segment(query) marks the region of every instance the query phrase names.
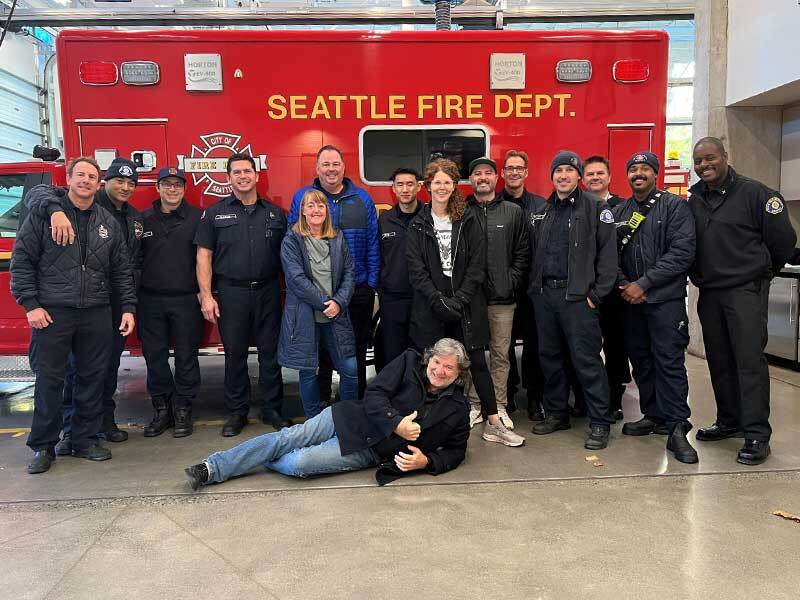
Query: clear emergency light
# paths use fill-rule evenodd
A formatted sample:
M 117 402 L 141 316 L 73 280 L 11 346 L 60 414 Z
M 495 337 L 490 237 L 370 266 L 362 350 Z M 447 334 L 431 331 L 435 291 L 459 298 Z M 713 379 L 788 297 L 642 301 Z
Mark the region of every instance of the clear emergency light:
M 95 61 L 87 61 L 80 64 L 79 70 L 81 82 L 86 85 L 94 85 L 98 86 L 115 85 L 119 78 L 119 73 L 116 64 L 111 62 Z
M 637 83 L 646 81 L 649 77 L 650 72 L 650 68 L 648 63 L 640 59 L 626 59 L 615 62 L 613 66 L 613 77 L 615 81 L 622 83 Z

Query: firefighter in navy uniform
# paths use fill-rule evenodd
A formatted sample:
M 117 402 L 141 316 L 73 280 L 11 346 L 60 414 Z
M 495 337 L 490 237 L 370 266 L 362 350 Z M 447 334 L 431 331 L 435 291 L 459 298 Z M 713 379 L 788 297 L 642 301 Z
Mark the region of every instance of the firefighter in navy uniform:
M 278 429 L 290 425 L 282 414 L 283 384 L 277 353 L 281 316 L 279 275 L 281 270 L 280 247 L 287 228 L 286 216 L 282 210 L 257 194 L 256 186 L 258 175 L 254 159 L 247 154 L 234 154 L 227 160 L 227 173 L 234 193 L 205 210 L 198 226 L 195 241 L 197 248 L 197 273 L 202 313 L 206 320 L 217 323 L 225 350 L 225 402 L 229 416 L 222 428 L 222 436 L 237 436 L 248 422 L 250 391 L 247 361 L 252 338 L 258 351 L 260 389 L 263 396 L 262 421 Z M 212 278 L 216 285 L 218 300 L 212 295 Z
M 745 443 L 738 453 L 737 462 L 748 465 L 762 464 L 770 454 L 770 387 L 768 367 L 764 352 L 767 340 L 768 301 L 770 280 L 793 255 L 797 237 L 790 222 L 784 200 L 779 194 L 761 183 L 738 174 L 728 163 L 728 157 L 722 141 L 708 136 L 697 143 L 693 150 L 694 170 L 701 180 L 690 188 L 689 204 L 696 221 L 697 247 L 695 264 L 690 273 L 691 280 L 699 289 L 698 312 L 703 330 L 704 342 L 717 408 L 715 424 L 697 431 L 696 440 L 711 441 L 744 436 Z
M 411 309 L 413 293 L 409 277 L 406 255 L 406 239 L 409 225 L 420 209 L 422 205 L 417 196 L 422 184 L 422 176 L 413 169 L 399 168 L 392 173 L 392 190 L 397 200 L 396 206 L 380 215 L 378 224 L 381 249 L 381 264 L 379 293 L 382 366 L 389 363 L 401 354 L 412 345 L 409 334 Z
M 183 171 L 173 167 L 164 167 L 158 172 L 157 187 L 160 197 L 143 214 L 144 230 L 140 247 L 141 277 L 138 310 L 138 333 L 147 367 L 147 386 L 155 411 L 153 419 L 144 429 L 144 437 L 158 436 L 174 424 L 173 437 L 183 437 L 192 434 L 192 403 L 200 383 L 198 351 L 202 339 L 204 320 L 199 306 L 194 239 L 202 211 L 184 200 L 186 179 Z M 170 340 L 174 346 L 175 366 L 174 378 L 169 365 Z
M 613 209 L 618 226 L 617 231 L 620 244 L 620 272 L 618 280 L 624 315 L 624 339 L 639 391 L 642 420 L 623 424 L 622 434 L 640 436 L 656 433 L 668 433 L 667 449 L 682 463 L 697 463 L 699 458 L 685 435 L 690 431 L 688 397 L 688 378 L 685 366 L 685 352 L 689 342 L 688 319 L 685 300 L 688 271 L 695 258 L 695 225 L 691 210 L 683 199 L 673 194 L 656 189 L 656 180 L 660 165 L 657 156 L 650 152 L 638 152 L 627 161 L 627 175 L 634 196 Z
M 95 194 L 95 201 L 115 218 L 124 234 L 134 287 L 138 286 L 139 272 L 137 266 L 139 245 L 143 229 L 141 215 L 137 209 L 130 204 L 138 181 L 137 166 L 131 161 L 122 157 L 116 157 L 105 172 L 105 185 Z M 104 380 L 102 395 L 103 405 L 103 422 L 101 431 L 106 440 L 113 442 L 125 442 L 128 438 L 128 433 L 118 428 L 115 418 L 116 404 L 113 397 L 116 392 L 121 354 L 124 350 L 126 338 L 118 332 L 115 324 L 110 334 L 111 354 Z M 64 245 L 73 243 L 75 236 L 71 221 L 66 215 L 58 197 L 54 195 L 42 193 L 26 201 L 31 211 L 48 212 L 51 216 L 51 224 L 56 242 Z M 71 420 L 73 412 L 73 396 L 76 383 L 76 366 L 72 355 L 68 360 L 64 392 L 63 415 L 63 437 L 55 449 L 58 455 L 69 455 L 71 451 Z M 111 323 L 119 324 L 122 314 L 121 302 L 112 291 L 111 308 Z
M 100 168 L 92 158 L 81 157 L 71 162 L 67 169 L 68 190 L 43 185 L 34 188 L 28 193 L 46 206 L 55 196 L 60 205 L 62 213 L 72 224 L 72 243 L 59 244 L 46 212 L 34 211 L 26 218 L 17 236 L 10 267 L 12 294 L 25 309 L 28 322 L 32 329 L 30 347 L 31 366 L 36 375 L 33 422 L 27 444 L 35 453 L 27 471 L 32 474 L 47 472 L 56 456 L 55 448 L 62 425 L 62 402 L 68 358 L 72 354 L 76 373 L 74 385 L 71 445 L 71 455 L 95 461 L 111 459 L 111 452 L 98 443 L 104 418 L 103 387 L 112 349 L 109 339 L 114 329 L 125 338 L 133 329 L 136 297 L 124 232 L 114 217 L 94 199 L 100 180 Z M 121 307 L 121 321 L 112 324 L 110 307 L 112 292 Z
M 571 360 L 586 400 L 590 421 L 590 434 L 585 443 L 587 449 L 602 449 L 608 445 L 610 424 L 608 381 L 600 354 L 602 345 L 598 309 L 602 300 L 612 289 L 617 276 L 618 264 L 614 219 L 606 203 L 579 188 L 583 167 L 578 155 L 570 151 L 560 151 L 551 162 L 551 174 L 555 189 L 548 199 L 545 207 L 537 212 L 529 211 L 528 220 L 531 226 L 532 254 L 529 287 L 538 334 L 540 361 L 545 380 L 544 389 L 545 420 L 534 425 L 532 431 L 540 435 L 571 428 L 568 404 L 568 383 L 565 371 L 567 356 Z

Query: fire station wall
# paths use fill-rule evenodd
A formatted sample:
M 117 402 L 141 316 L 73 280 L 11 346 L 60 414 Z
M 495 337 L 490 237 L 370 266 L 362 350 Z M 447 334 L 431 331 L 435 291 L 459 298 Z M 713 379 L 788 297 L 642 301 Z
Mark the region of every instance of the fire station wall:
M 727 56 L 728 64 L 735 66 L 736 76 L 727 79 L 727 104 L 757 106 L 776 105 L 783 106 L 800 100 L 800 62 L 796 59 L 800 51 L 800 38 L 797 34 L 797 26 L 800 21 L 800 6 L 796 0 L 771 0 L 758 2 L 751 0 L 728 0 Z

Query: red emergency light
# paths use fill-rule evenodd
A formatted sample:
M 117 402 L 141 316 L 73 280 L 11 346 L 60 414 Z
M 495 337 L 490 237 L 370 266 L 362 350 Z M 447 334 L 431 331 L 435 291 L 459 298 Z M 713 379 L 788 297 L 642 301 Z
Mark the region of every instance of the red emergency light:
M 116 84 L 119 78 L 118 68 L 115 63 L 99 61 L 87 61 L 80 64 L 79 70 L 81 82 L 86 85 L 106 86 Z
M 613 77 L 615 81 L 623 83 L 637 83 L 646 81 L 649 77 L 650 73 L 650 69 L 649 65 L 646 61 L 639 59 L 626 59 L 615 62 L 613 66 Z

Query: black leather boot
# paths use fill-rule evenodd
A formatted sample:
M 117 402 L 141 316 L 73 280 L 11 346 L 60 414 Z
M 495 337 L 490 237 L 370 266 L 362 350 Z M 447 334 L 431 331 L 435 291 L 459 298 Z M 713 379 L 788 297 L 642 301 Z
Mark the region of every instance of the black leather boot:
M 154 417 L 150 423 L 144 427 L 144 437 L 154 437 L 160 435 L 174 424 L 171 404 L 170 399 L 161 397 L 162 398 L 153 398 L 153 404 L 155 411 Z
M 696 451 L 691 445 L 686 436 L 687 426 L 683 423 L 676 425 L 669 437 L 666 446 L 667 450 L 673 453 L 676 460 L 688 464 L 693 464 L 698 462 L 698 455 Z
M 174 422 L 173 437 L 185 437 L 191 435 L 193 432 L 193 427 L 191 406 L 182 406 L 174 408 Z

